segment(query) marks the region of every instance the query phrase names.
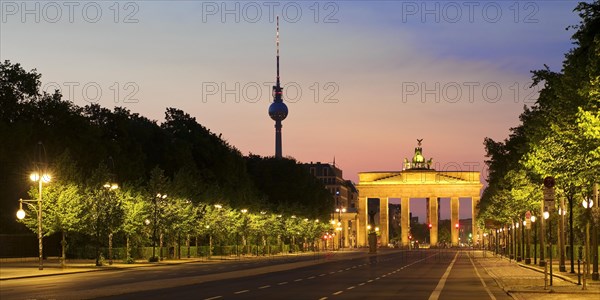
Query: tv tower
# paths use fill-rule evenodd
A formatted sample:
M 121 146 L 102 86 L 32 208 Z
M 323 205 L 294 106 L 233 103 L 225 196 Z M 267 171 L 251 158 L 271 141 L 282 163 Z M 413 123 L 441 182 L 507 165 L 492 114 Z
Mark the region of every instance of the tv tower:
M 279 159 L 282 158 L 282 134 L 281 136 L 282 121 L 287 117 L 288 113 L 288 109 L 282 98 L 282 89 L 280 85 L 279 62 L 279 16 L 277 16 L 276 49 L 277 53 L 276 58 L 276 84 L 273 88 L 273 95 L 274 99 L 272 104 L 269 107 L 269 115 L 275 122 L 275 157 Z

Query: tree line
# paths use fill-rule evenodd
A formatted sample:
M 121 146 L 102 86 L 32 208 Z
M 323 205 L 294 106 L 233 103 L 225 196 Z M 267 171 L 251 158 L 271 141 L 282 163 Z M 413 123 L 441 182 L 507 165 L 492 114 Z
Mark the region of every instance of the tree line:
M 167 108 L 162 124 L 121 107 L 109 109 L 93 103 L 82 107 L 63 99 L 59 91 L 52 93 L 40 92 L 41 76 L 35 69 L 27 71 L 18 63 L 3 61 L 0 67 L 0 233 L 25 232 L 27 227 L 36 233 L 36 205 L 23 204 L 28 216 L 18 223 L 15 216 L 19 198 L 37 199 L 38 185 L 28 179 L 30 171 L 49 172 L 53 179 L 43 185 L 44 236 L 60 232 L 67 241 L 69 235 L 76 235 L 81 240 L 92 241 L 96 248 L 105 247 L 112 235 L 119 235 L 128 244 L 151 245 L 155 229 L 171 243 L 176 235 L 209 235 L 227 244 L 233 237 L 266 236 L 315 238 L 325 230 L 323 225 L 315 220 L 326 220 L 333 207 L 333 199 L 321 183 L 293 158 L 278 159 L 253 155 L 245 156 L 221 137 L 200 124 L 194 117 L 177 108 Z M 293 220 L 297 225 L 275 220 Z
M 594 183 L 600 182 L 600 4 L 598 0 L 591 3 L 579 3 L 575 10 L 581 18 L 580 24 L 566 28 L 575 31 L 572 37 L 574 47 L 566 54 L 561 71 L 554 71 L 547 67 L 532 72 L 534 85 L 541 85 L 539 96 L 535 104 L 529 107 L 525 106 L 520 116 L 520 125 L 510 129 L 510 137 L 500 142 L 487 137 L 484 143 L 487 155 L 487 164 L 489 168 L 488 187 L 484 190 L 480 204 L 480 226 L 487 220 L 488 225 L 497 226 L 524 221 L 526 211 L 530 211 L 540 219 L 542 211 L 542 182 L 545 177 L 552 176 L 556 181 L 556 213 L 561 202 L 566 200 L 566 210 L 570 217 L 570 226 L 580 228 L 587 220 L 584 209 L 581 204 L 583 200 L 592 198 Z M 582 238 L 584 230 L 570 231 L 577 238 Z M 599 211 L 595 210 L 597 220 Z

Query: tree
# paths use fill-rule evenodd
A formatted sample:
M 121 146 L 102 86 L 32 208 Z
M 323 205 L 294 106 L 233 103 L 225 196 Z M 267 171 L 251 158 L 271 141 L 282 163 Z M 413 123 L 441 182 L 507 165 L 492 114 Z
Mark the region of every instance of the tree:
M 129 263 L 133 263 L 133 259 L 131 255 L 131 239 L 137 237 L 136 243 L 139 243 L 144 230 L 147 225 L 145 221 L 149 221 L 151 209 L 148 204 L 144 199 L 143 195 L 129 187 L 124 186 L 117 192 L 117 196 L 123 205 L 123 221 L 121 225 L 121 230 L 125 233 L 126 239 L 126 257 L 125 261 Z
M 61 267 L 66 267 L 66 251 L 67 243 L 66 238 L 68 233 L 81 231 L 83 227 L 84 214 L 85 208 L 82 192 L 78 185 L 72 180 L 78 176 L 78 171 L 68 151 L 65 151 L 51 167 L 54 176 L 50 184 L 43 186 L 42 204 L 44 236 L 49 236 L 55 233 L 61 233 L 62 237 L 61 243 L 62 249 Z M 37 205 L 28 205 L 33 214 L 29 214 L 21 221 L 36 234 L 38 229 L 37 210 Z M 38 187 L 36 185 L 31 187 L 29 195 L 32 199 L 38 198 Z
M 103 240 L 110 239 L 115 231 L 119 228 L 122 223 L 124 213 L 120 199 L 116 197 L 113 185 L 107 183 L 112 182 L 108 168 L 105 164 L 101 164 L 93 173 L 86 186 L 87 208 L 89 220 L 86 222 L 87 226 L 87 232 L 94 237 L 96 266 L 102 266 L 101 257 L 100 249 Z

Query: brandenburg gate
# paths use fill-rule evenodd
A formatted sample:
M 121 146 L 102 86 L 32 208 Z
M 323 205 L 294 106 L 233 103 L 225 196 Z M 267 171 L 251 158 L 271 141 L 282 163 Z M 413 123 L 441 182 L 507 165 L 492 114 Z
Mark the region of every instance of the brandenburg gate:
M 415 154 L 412 161 L 404 160 L 404 167 L 402 171 L 375 172 L 360 172 L 357 187 L 359 191 L 357 239 L 359 246 L 368 246 L 367 236 L 372 229 L 367 229 L 369 222 L 368 199 L 380 199 L 379 218 L 379 224 L 380 242 L 382 246 L 387 246 L 389 242 L 389 222 L 388 203 L 390 198 L 401 198 L 401 215 L 400 219 L 401 233 L 401 241 L 403 246 L 409 246 L 410 210 L 410 198 L 426 198 L 427 206 L 427 221 L 430 225 L 430 245 L 434 247 L 438 245 L 438 216 L 439 198 L 450 198 L 451 224 L 450 232 L 452 245 L 459 245 L 459 198 L 472 198 L 472 231 L 473 243 L 476 244 L 480 239 L 476 221 L 477 211 L 482 185 L 480 181 L 480 173 L 475 171 L 437 171 L 431 168 L 432 160 L 426 161 L 423 156 L 421 145 L 422 140 L 418 140 L 418 145 L 415 149 Z

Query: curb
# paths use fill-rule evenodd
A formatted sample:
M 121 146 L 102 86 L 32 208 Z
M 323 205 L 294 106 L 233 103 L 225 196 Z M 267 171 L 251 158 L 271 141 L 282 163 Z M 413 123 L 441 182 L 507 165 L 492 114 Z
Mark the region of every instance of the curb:
M 92 269 L 80 270 L 75 270 L 56 273 L 41 274 L 25 275 L 1 278 L 0 277 L 0 282 L 2 281 L 32 278 L 54 276 L 82 273 L 119 270 L 138 269 L 152 267 L 169 266 L 185 264 L 202 262 L 211 263 L 221 263 L 233 261 L 242 261 L 240 260 L 217 260 L 219 259 L 212 260 L 190 260 L 170 262 L 160 263 L 146 263 L 138 265 L 122 267 L 114 266 L 106 266 L 98 267 L 94 266 L 90 267 Z M 244 259 L 245 261 L 256 260 L 261 260 L 261 258 L 252 257 L 254 258 Z M 327 261 L 331 259 L 324 256 L 316 260 L 322 260 Z M 378 255 L 385 255 L 388 253 L 378 253 Z M 358 251 L 353 254 L 361 253 L 363 252 Z M 333 252 L 334 256 L 339 253 Z M 294 263 L 296 262 L 289 262 L 283 264 Z M 345 259 L 352 259 L 353 257 L 349 258 L 342 258 Z M 351 253 L 353 252 L 343 252 L 346 253 Z

